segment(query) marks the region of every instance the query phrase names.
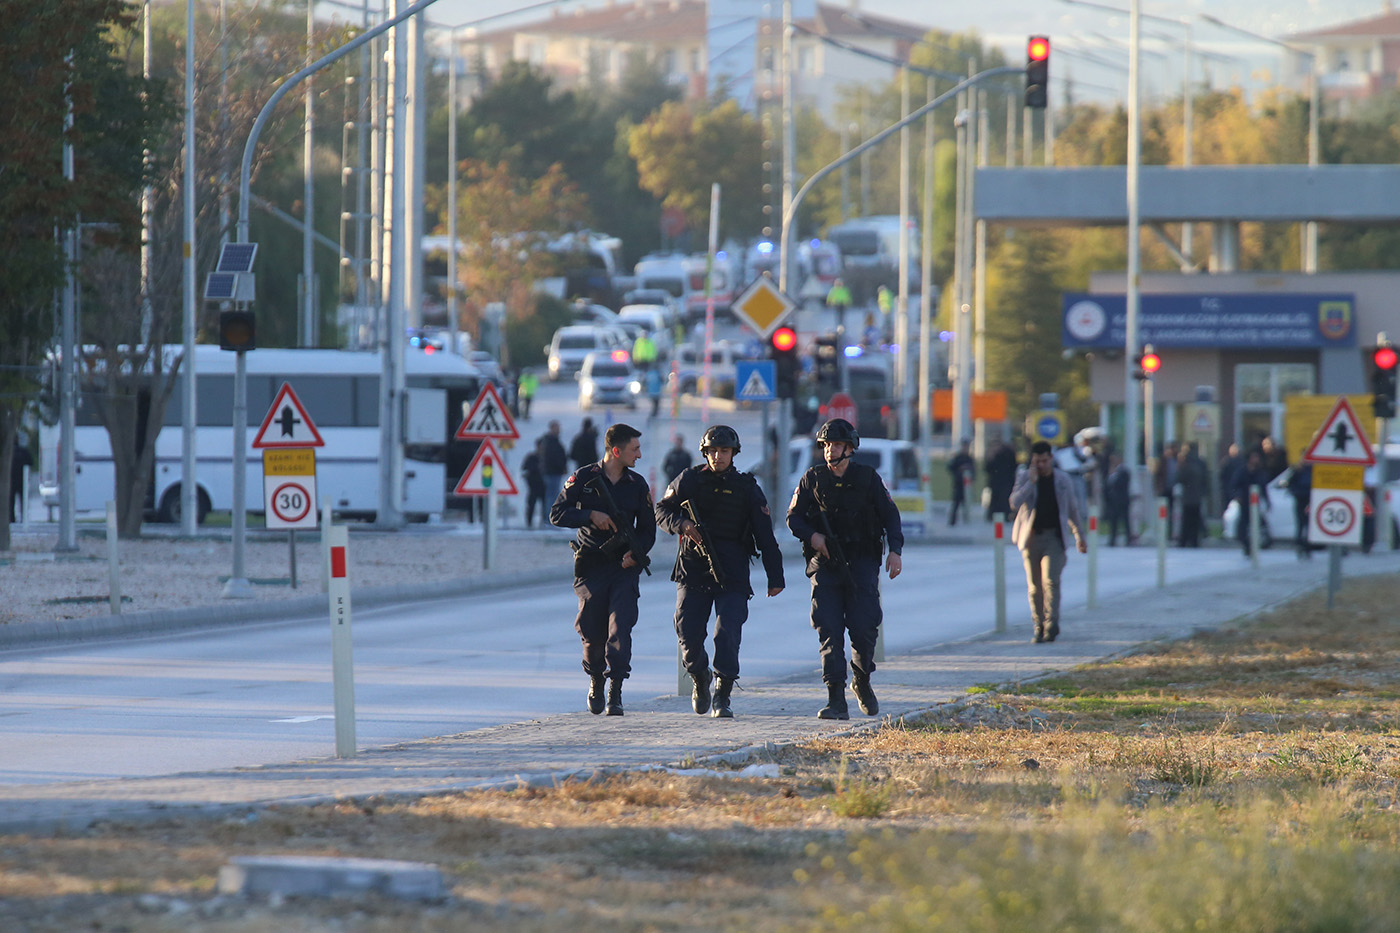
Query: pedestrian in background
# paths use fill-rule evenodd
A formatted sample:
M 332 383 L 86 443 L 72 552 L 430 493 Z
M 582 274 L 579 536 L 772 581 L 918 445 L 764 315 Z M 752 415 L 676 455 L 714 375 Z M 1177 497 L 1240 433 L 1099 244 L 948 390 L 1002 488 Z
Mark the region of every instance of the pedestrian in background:
M 1288 489 L 1293 498 L 1295 518 L 1295 544 L 1298 557 L 1310 559 L 1312 555 L 1309 541 L 1310 507 L 1313 467 L 1310 461 L 1303 461 L 1295 465 L 1287 483 Z
M 904 540 L 899 512 L 875 468 L 850 461 L 861 440 L 854 427 L 843 419 L 832 419 L 820 428 L 815 438 L 822 447 L 823 462 L 808 469 L 800 479 L 787 513 L 787 528 L 802 542 L 807 574 L 811 581 L 811 624 L 819 635 L 823 679 L 828 691 L 828 704 L 818 712 L 818 718 L 840 720 L 850 718 L 845 693 L 847 674 L 845 643 L 850 636 L 852 687 L 863 713 L 874 716 L 880 707 L 870 681 L 875 669 L 874 651 L 882 618 L 879 584 L 880 562 L 887 544 L 889 553 L 885 566 L 891 581 L 901 573 Z
M 527 487 L 526 522 L 528 528 L 533 528 L 535 510 L 538 503 L 541 522 L 547 520 L 547 511 L 550 505 L 546 498 L 547 493 L 543 469 L 542 455 L 543 439 L 537 439 L 533 450 L 523 459 L 521 468 Z
M 586 706 L 592 714 L 623 715 L 622 683 L 630 674 L 632 631 L 638 619 L 640 576 L 656 537 L 654 504 L 647 481 L 633 469 L 641 453 L 640 431 L 620 422 L 609 427 L 605 435 L 606 452 L 602 461 L 582 466 L 570 476 L 550 510 L 550 521 L 554 526 L 579 529 L 574 541 L 574 590 L 580 602 L 575 626 L 583 645 L 583 667 L 590 680 Z
M 654 419 L 658 416 L 659 408 L 663 393 L 663 381 L 658 368 L 652 367 L 647 370 L 645 377 L 645 391 L 651 402 L 650 418 Z
M 517 394 L 519 407 L 521 416 L 527 421 L 530 417 L 530 412 L 533 399 L 538 388 L 538 378 L 532 369 L 526 369 L 519 375 Z
M 591 417 L 585 417 L 579 431 L 571 441 L 569 449 L 569 458 L 574 462 L 575 469 L 599 461 L 598 440 L 598 432 Z
M 1219 497 L 1219 508 L 1223 513 L 1232 497 L 1232 486 L 1235 474 L 1244 462 L 1239 444 L 1231 442 L 1217 464 L 1217 486 Z
M 1154 490 L 1157 497 L 1166 499 L 1167 514 L 1165 535 L 1167 540 L 1171 540 L 1174 536 L 1172 532 L 1175 491 L 1178 481 L 1178 459 L 1179 453 L 1177 444 L 1173 441 L 1166 445 L 1155 466 L 1154 475 Z
M 678 552 L 671 578 L 677 585 L 675 626 L 681 650 L 681 662 L 693 681 L 692 708 L 697 715 L 709 712 L 716 718 L 732 718 L 731 696 L 734 683 L 739 677 L 739 654 L 743 625 L 749 613 L 748 602 L 753 596 L 749 566 L 750 554 L 760 553 L 766 574 L 768 598 L 780 594 L 785 587 L 781 553 L 773 533 L 770 509 L 754 476 L 733 467 L 733 458 L 742 449 L 737 431 L 726 425 L 714 425 L 705 432 L 699 445 L 705 463 L 685 470 L 671 481 L 655 508 L 657 526 L 678 537 Z M 708 623 L 712 610 L 715 616 L 713 667 L 714 685 L 711 692 L 711 659 L 706 650 Z
M 1060 581 L 1067 557 L 1067 542 L 1072 535 L 1080 554 L 1087 551 L 1077 497 L 1069 476 L 1056 467 L 1052 448 L 1048 442 L 1040 441 L 1032 445 L 1030 467 L 1017 476 L 1009 501 L 1016 512 L 1013 528 L 1013 540 L 1023 556 L 1027 580 L 1029 600 L 1035 629 L 1033 639 L 1035 643 L 1055 641 L 1060 631 Z
M 546 496 L 548 501 L 553 502 L 558 496 L 563 486 L 565 476 L 568 472 L 568 457 L 561 440 L 561 428 L 558 420 L 550 420 L 546 434 L 539 439 L 542 443 L 541 449 L 542 469 L 546 484 Z
M 1010 511 L 1009 497 L 1016 477 L 1017 463 L 1014 449 L 1007 442 L 998 442 L 984 464 L 984 470 L 990 495 L 986 515 L 987 521 L 992 521 L 995 515 L 1008 515 Z
M 975 475 L 975 462 L 970 453 L 970 441 L 965 438 L 960 443 L 959 451 L 948 462 L 947 469 L 951 477 L 952 490 L 948 524 L 951 527 L 956 525 L 959 512 L 966 509 L 966 493 L 972 482 Z
M 1115 454 L 1110 456 L 1108 474 L 1104 489 L 1105 519 L 1110 536 L 1109 547 L 1117 546 L 1118 533 L 1122 530 L 1125 546 L 1133 543 L 1129 519 L 1131 479 L 1130 472 L 1120 457 Z
M 668 485 L 684 470 L 692 465 L 692 455 L 684 448 L 684 437 L 678 433 L 673 438 L 673 447 L 667 453 L 663 461 L 663 470 Z
M 10 465 L 10 491 L 9 520 L 11 524 L 16 523 L 20 514 L 26 510 L 27 503 L 23 502 L 25 471 L 34 468 L 33 456 L 27 445 L 27 437 L 21 432 L 16 435 Z
M 1197 442 L 1186 443 L 1179 456 L 1176 478 L 1180 491 L 1181 516 L 1179 546 L 1195 548 L 1199 547 L 1203 523 L 1203 509 L 1209 486 L 1209 471 L 1204 461 L 1199 455 Z
M 1236 539 L 1241 545 L 1244 556 L 1251 557 L 1251 548 L 1249 536 L 1250 502 L 1250 487 L 1255 486 L 1259 487 L 1260 503 L 1268 504 L 1268 487 L 1269 477 L 1263 464 L 1263 451 L 1257 448 L 1249 451 L 1244 461 L 1236 470 L 1229 486 L 1231 499 L 1237 503 Z

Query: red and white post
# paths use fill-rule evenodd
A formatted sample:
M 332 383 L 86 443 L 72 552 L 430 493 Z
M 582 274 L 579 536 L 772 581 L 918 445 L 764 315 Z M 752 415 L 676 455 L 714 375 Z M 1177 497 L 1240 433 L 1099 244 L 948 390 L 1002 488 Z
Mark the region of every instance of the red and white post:
M 1157 562 L 1157 587 L 1163 589 L 1166 585 L 1166 562 L 1168 531 L 1168 505 L 1165 497 L 1158 497 L 1156 501 L 1156 540 Z
M 336 758 L 352 758 L 356 756 L 356 748 L 351 603 L 348 569 L 348 531 L 344 525 L 328 525 L 324 527 L 328 542 L 329 564 L 328 588 L 331 629 Z
M 1087 544 L 1087 588 L 1086 607 L 1092 609 L 1096 607 L 1097 591 L 1097 573 L 1099 537 L 1099 506 L 1092 503 L 1089 508 Z

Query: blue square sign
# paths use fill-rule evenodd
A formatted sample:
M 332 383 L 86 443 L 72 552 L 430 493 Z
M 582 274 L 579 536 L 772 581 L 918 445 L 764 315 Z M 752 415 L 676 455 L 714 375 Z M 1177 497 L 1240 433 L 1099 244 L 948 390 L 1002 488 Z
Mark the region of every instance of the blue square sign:
M 759 360 L 755 361 L 736 361 L 735 401 L 772 401 L 776 399 L 776 363 L 772 360 Z

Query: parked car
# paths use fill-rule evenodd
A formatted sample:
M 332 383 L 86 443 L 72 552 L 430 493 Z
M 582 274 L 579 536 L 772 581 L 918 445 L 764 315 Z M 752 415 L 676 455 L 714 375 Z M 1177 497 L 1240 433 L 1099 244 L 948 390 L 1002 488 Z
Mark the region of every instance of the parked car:
M 565 326 L 556 331 L 550 344 L 545 347 L 548 360 L 548 374 L 550 381 L 557 381 L 561 378 L 578 372 L 588 354 L 597 351 L 606 353 L 616 349 L 627 349 L 620 332 L 612 328 L 588 324 Z
M 630 409 L 635 409 L 642 389 L 640 378 L 633 366 L 626 351 L 618 349 L 606 353 L 594 352 L 587 354 L 576 377 L 579 383 L 579 409 L 587 410 L 597 405 L 625 405 Z

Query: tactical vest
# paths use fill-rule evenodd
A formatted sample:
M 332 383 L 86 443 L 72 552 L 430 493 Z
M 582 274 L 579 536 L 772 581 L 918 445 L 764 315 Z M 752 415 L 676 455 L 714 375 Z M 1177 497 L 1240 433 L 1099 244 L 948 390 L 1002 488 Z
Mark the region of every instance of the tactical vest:
M 699 518 L 716 541 L 745 542 L 750 534 L 748 518 L 748 475 L 732 470 L 720 475 L 707 470 L 699 472 L 698 489 L 693 498 Z
M 854 554 L 880 554 L 884 529 L 879 513 L 870 500 L 870 490 L 876 471 L 853 463 L 839 480 L 829 472 L 818 480 L 814 493 L 820 507 L 826 511 L 833 532 L 847 551 Z

